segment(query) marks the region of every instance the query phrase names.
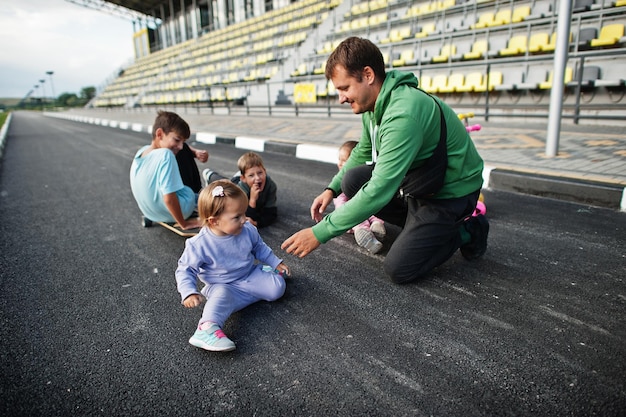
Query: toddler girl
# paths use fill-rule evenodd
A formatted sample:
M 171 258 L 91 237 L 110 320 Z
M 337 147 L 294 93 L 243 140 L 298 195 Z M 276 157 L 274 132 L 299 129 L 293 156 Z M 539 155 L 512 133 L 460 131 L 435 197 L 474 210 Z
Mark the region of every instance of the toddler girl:
M 373 215 L 370 218 L 355 226 L 349 232 L 353 233 L 357 244 L 365 248 L 372 253 L 378 253 L 383 247 L 382 241 L 386 234 L 386 230 L 384 226 L 384 221 Z M 350 156 L 351 152 L 358 143 L 355 141 L 345 141 L 340 147 L 338 151 L 338 161 L 337 166 L 340 171 Z M 350 199 L 342 192 L 333 201 L 335 208 L 339 207 L 344 204 Z
M 211 351 L 230 351 L 235 349 L 235 345 L 222 331 L 223 324 L 231 314 L 260 300 L 273 301 L 281 297 L 285 290 L 285 282 L 282 275 L 289 275 L 289 270 L 263 241 L 255 227 L 245 220 L 248 203 L 246 195 L 239 187 L 228 180 L 219 180 L 210 184 L 201 191 L 198 201 L 198 213 L 203 226 L 198 235 L 187 240 L 176 271 L 177 288 L 181 296 L 183 305 L 188 308 L 199 306 L 206 299 L 204 310 L 196 331 L 188 342 L 194 346 Z M 198 292 L 197 280 L 206 285 Z M 263 270 L 263 265 L 269 265 L 272 269 L 267 272 Z

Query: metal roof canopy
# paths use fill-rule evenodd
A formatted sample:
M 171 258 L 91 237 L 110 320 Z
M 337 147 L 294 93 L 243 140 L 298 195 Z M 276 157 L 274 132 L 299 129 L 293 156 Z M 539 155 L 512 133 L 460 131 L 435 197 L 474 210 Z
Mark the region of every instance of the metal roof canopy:
M 133 10 L 148 16 L 159 19 L 163 16 L 159 15 L 162 8 L 168 15 L 170 10 L 170 0 L 105 0 L 105 1 L 128 9 Z M 180 0 L 173 0 L 171 3 L 174 9 L 173 13 L 179 12 L 181 8 L 180 5 Z
M 165 5 L 166 0 L 138 1 L 121 1 L 117 0 L 113 1 L 101 0 L 65 0 L 68 2 L 84 7 L 104 12 L 126 19 L 133 21 L 141 21 L 143 20 L 156 22 L 160 20 L 160 16 L 161 5 Z M 140 4 L 144 7 L 134 7 Z M 168 7 L 163 10 L 169 10 Z

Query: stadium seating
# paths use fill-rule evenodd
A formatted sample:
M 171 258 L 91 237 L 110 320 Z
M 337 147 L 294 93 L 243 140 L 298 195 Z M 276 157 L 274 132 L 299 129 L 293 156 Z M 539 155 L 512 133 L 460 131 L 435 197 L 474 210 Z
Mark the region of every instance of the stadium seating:
M 447 89 L 448 81 L 448 76 L 444 74 L 438 74 L 433 77 L 431 82 L 427 89 L 425 86 L 425 91 L 431 93 L 435 93 L 442 92 Z
M 432 82 L 432 78 L 428 75 L 423 75 L 420 77 L 418 77 L 418 86 L 425 91 L 429 91 L 431 90 Z
M 530 6 L 528 5 L 522 5 L 524 6 L 519 6 L 514 9 L 511 20 L 511 23 L 519 23 L 523 21 L 529 16 L 530 16 L 531 10 Z
M 580 84 L 581 88 L 587 89 L 594 87 L 595 83 L 601 76 L 601 70 L 599 66 L 589 65 L 584 67 L 581 74 L 579 74 L 579 70 L 577 70 L 572 81 L 567 82 L 567 87 L 576 87 Z
M 420 74 L 420 86 L 430 92 L 453 95 L 455 102 L 473 106 L 486 95 L 494 91 L 503 106 L 526 100 L 535 104 L 543 95 L 536 92 L 552 88 L 553 53 L 556 47 L 558 12 L 556 0 L 416 0 L 412 1 L 362 0 L 298 0 L 289 5 L 202 35 L 138 59 L 103 89 L 94 101 L 96 106 L 162 105 L 184 103 L 222 103 L 254 99 L 250 94 L 263 94 L 270 90 L 248 87 L 267 81 L 274 85 L 286 82 L 288 95 L 291 83 L 309 83 L 316 86 L 315 96 L 327 99 L 337 95 L 323 77 L 326 59 L 342 40 L 351 35 L 367 37 L 379 45 L 387 68 L 398 68 Z M 626 0 L 574 0 L 567 68 L 564 81 L 570 92 L 577 90 L 579 76 L 570 69 L 583 67 L 581 89 L 593 91 L 598 107 L 616 106 L 626 90 L 623 72 L 626 62 L 624 28 L 626 13 Z
M 581 28 L 578 34 L 576 42 L 576 49 L 580 51 L 589 49 L 591 46 L 591 40 L 595 39 L 597 35 L 597 28 L 593 27 L 585 27 Z
M 420 31 L 415 34 L 415 38 L 423 38 L 428 36 L 436 31 L 436 24 L 431 22 L 424 25 L 420 28 Z
M 468 74 L 465 78 L 463 85 L 456 88 L 456 92 L 470 92 L 477 91 L 478 87 L 479 89 L 483 83 L 484 74 L 481 72 L 473 72 Z
M 484 58 L 488 51 L 488 42 L 486 39 L 476 40 L 472 46 L 471 51 L 463 55 L 463 59 L 468 60 L 479 59 Z
M 313 74 L 317 74 L 316 75 L 325 73 L 326 62 L 325 60 L 318 65 L 318 66 L 313 69 Z
M 547 73 L 545 68 L 531 68 L 525 76 L 523 81 L 515 85 L 516 89 L 521 90 L 535 90 L 539 89 L 540 83 L 545 83 Z
M 415 57 L 414 51 L 413 49 L 409 49 L 401 52 L 399 58 L 393 60 L 392 62 L 392 66 L 395 67 L 403 66 L 414 65 L 417 61 Z
M 551 34 L 549 43 L 540 48 L 542 52 L 554 52 L 556 48 L 557 37 L 557 33 L 555 32 Z M 573 39 L 573 35 L 570 31 L 569 42 L 571 43 Z
M 516 35 L 511 37 L 507 44 L 507 47 L 499 50 L 499 56 L 505 56 L 520 55 L 526 53 L 527 49 L 528 39 L 526 35 Z
M 553 85 L 553 74 L 554 76 L 553 71 L 549 71 L 548 79 L 538 84 L 538 88 L 542 90 L 549 89 L 551 89 Z M 572 74 L 573 72 L 571 67 L 567 67 L 565 70 L 564 78 L 563 82 L 566 84 L 572 81 Z
M 586 11 L 591 9 L 591 7 L 595 2 L 595 0 L 574 0 L 573 7 L 572 9 L 573 13 L 578 13 Z
M 494 91 L 496 87 L 502 84 L 503 80 L 503 76 L 502 72 L 498 71 L 491 71 L 486 78 L 486 83 L 484 77 L 482 83 L 474 87 L 474 92 Z
M 406 17 L 417 17 L 429 14 L 437 10 L 437 1 L 428 1 L 421 4 L 415 5 L 409 8 L 407 11 Z
M 489 12 L 485 12 L 481 14 L 476 22 L 470 26 L 473 29 L 477 29 L 486 28 L 491 25 L 495 18 L 495 13 L 490 11 Z
M 439 55 L 433 57 L 432 60 L 433 63 L 438 63 L 445 62 L 449 60 L 454 56 L 456 55 L 457 51 L 456 45 L 452 44 L 447 44 L 442 47 Z
M 600 31 L 598 38 L 595 38 L 590 41 L 590 46 L 594 48 L 597 47 L 611 47 L 617 45 L 621 40 L 624 35 L 624 24 L 618 23 L 614 23 L 603 26 Z
M 408 27 L 397 28 L 391 29 L 388 37 L 381 39 L 380 43 L 383 44 L 399 42 L 410 37 L 411 35 L 411 28 L 407 26 Z
M 465 82 L 465 75 L 462 73 L 452 73 L 448 78 L 445 86 L 441 86 L 437 89 L 439 93 L 449 93 L 460 92 Z
M 308 65 L 306 62 L 298 65 L 298 67 L 293 71 L 289 74 L 293 77 L 308 75 Z
M 501 72 L 502 76 L 499 83 L 494 84 L 494 90 L 499 91 L 514 91 L 518 90 L 518 86 L 522 84 L 524 77 L 524 73 L 522 69 L 515 67 L 517 68 L 510 69 L 505 72 Z
M 528 42 L 528 53 L 539 53 L 544 52 L 544 48 L 550 44 L 550 35 L 546 32 L 539 32 L 531 35 Z

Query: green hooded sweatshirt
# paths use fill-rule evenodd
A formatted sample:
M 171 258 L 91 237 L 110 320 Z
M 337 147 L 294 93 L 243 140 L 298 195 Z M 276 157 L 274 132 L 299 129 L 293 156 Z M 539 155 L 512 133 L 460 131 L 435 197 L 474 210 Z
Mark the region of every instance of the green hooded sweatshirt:
M 342 168 L 327 186 L 339 194 L 344 173 L 354 167 L 375 161 L 371 179 L 362 187 L 354 197 L 326 217 L 312 229 L 314 234 L 321 244 L 340 235 L 379 211 L 396 195 L 407 172 L 422 165 L 434 152 L 440 137 L 440 116 L 439 109 L 432 97 L 417 89 L 418 81 L 413 73 L 392 70 L 387 73 L 373 111 L 362 114 L 363 125 L 361 139 Z M 434 198 L 443 199 L 463 197 L 480 189 L 482 185 L 483 162 L 463 124 L 454 111 L 441 100 L 437 99 L 444 113 L 447 130 L 448 165 L 444 185 Z M 372 135 L 376 144 L 372 154 Z

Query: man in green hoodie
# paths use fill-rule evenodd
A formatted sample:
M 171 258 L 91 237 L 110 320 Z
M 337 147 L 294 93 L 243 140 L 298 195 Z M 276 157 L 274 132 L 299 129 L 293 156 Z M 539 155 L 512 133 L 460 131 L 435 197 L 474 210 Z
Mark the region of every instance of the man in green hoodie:
M 332 81 L 339 95 L 340 102 L 349 104 L 355 114 L 362 114 L 363 129 L 360 141 L 343 167 L 330 182 L 328 186 L 312 203 L 311 216 L 318 224 L 295 233 L 280 246 L 289 253 L 303 257 L 332 238 L 340 235 L 373 214 L 403 228 L 389 250 L 384 262 L 384 269 L 394 283 L 404 283 L 418 279 L 446 261 L 460 248 L 463 256 L 469 260 L 481 257 L 486 251 L 489 224 L 483 215 L 472 217 L 482 185 L 483 162 L 465 128 L 453 110 L 440 100 L 418 89 L 418 82 L 414 74 L 394 70 L 386 72 L 381 51 L 369 40 L 353 37 L 343 41 L 327 59 L 326 78 Z M 433 170 L 424 174 L 420 168 L 439 158 L 438 145 L 443 155 L 442 183 L 427 195 L 402 193 L 405 182 L 419 172 L 422 179 L 412 183 L 426 182 L 436 175 Z M 342 190 L 351 200 L 323 218 L 324 210 Z

